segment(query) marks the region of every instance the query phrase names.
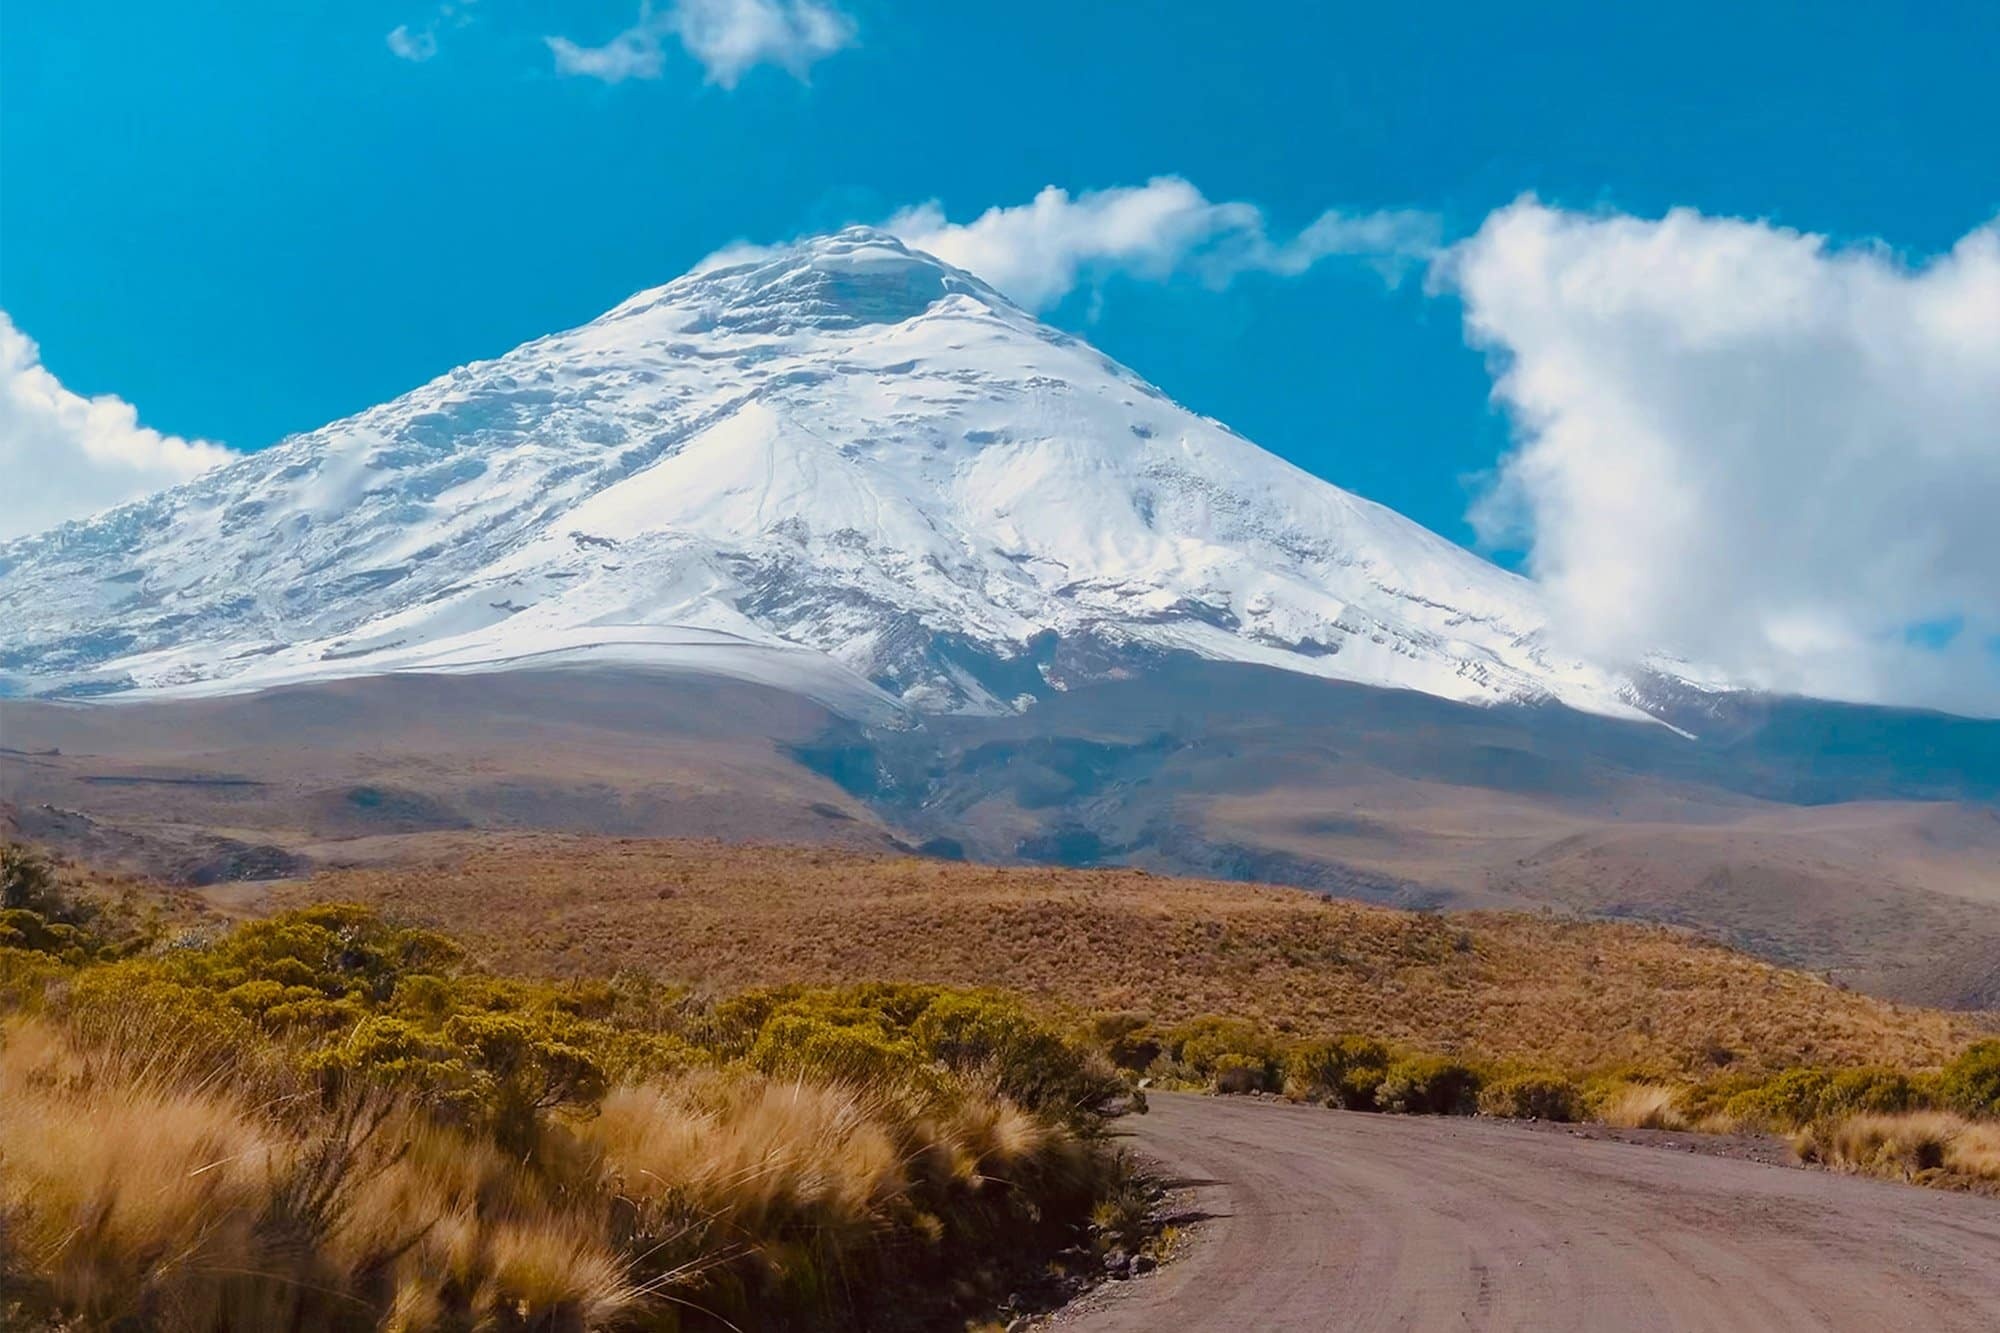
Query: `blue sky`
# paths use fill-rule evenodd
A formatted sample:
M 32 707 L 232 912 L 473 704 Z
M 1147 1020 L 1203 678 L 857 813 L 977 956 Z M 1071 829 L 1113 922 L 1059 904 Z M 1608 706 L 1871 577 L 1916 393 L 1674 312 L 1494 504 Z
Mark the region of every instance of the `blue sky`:
M 2000 211 L 1991 81 L 2000 6 L 1943 3 L 1906 22 L 1881 6 L 1826 4 L 1264 6 L 809 1 L 839 23 L 805 56 L 702 63 L 668 24 L 680 9 L 752 6 L 796 17 L 802 0 L 685 0 L 642 15 L 637 0 L 111 4 L 0 6 L 0 306 L 69 391 L 117 395 L 158 431 L 250 449 L 390 397 L 458 363 L 585 320 L 733 240 L 771 241 L 934 201 L 957 223 L 1057 186 L 1077 194 L 1177 176 L 1213 200 L 1254 204 L 1273 237 L 1288 238 L 1326 211 L 1420 210 L 1456 241 L 1527 192 L 1566 215 L 1657 219 L 1675 207 L 1812 233 L 1916 272 Z M 1486 550 L 1519 565 L 1550 519 L 1544 496 L 1525 521 L 1498 521 L 1494 480 L 1520 445 L 1520 401 L 1496 407 L 1488 354 L 1520 354 L 1520 323 L 1468 338 L 1465 285 L 1416 270 L 1392 287 L 1371 264 L 1339 256 L 1296 273 L 1245 271 L 1223 285 L 1196 266 L 1145 274 L 1086 261 L 1079 287 L 1046 311 L 1194 407 L 1307 468 L 1473 545 L 1479 504 Z M 1984 634 L 1984 610 L 1941 574 L 1938 595 L 1879 614 L 1866 632 L 1905 645 L 1899 625 L 1961 617 Z M 562 69 L 551 37 L 645 65 L 619 81 Z
M 385 34 L 433 21 L 435 5 L 397 3 L 7 5 L 1 23 L 0 305 L 41 345 L 47 366 L 80 393 L 118 392 L 158 429 L 254 448 L 388 397 L 455 364 L 583 320 L 735 238 L 776 239 L 936 198 L 955 216 L 1025 200 L 1051 182 L 1078 191 L 1180 174 L 1213 198 L 1250 200 L 1294 226 L 1332 206 L 1433 208 L 1461 231 L 1518 194 L 1651 213 L 1682 203 L 1931 252 L 2000 206 L 1991 127 L 1990 59 L 2000 40 L 1992 5 L 1935 6 L 1920 31 L 1887 25 L 1880 7 L 1808 5 L 1275 6 L 1256 15 L 1208 6 L 852 3 L 857 45 L 812 67 L 809 86 L 772 67 L 750 70 L 732 91 L 709 83 L 696 60 L 670 50 L 659 79 L 610 85 L 554 74 L 545 34 L 598 44 L 634 23 L 636 4 L 480 1 L 421 64 L 392 56 Z M 1466 541 L 1464 474 L 1492 466 L 1506 439 L 1451 305 L 1344 268 L 1230 287 L 1109 281 L 1099 301 L 1082 292 L 1052 314 L 1189 403 L 1311 469 Z

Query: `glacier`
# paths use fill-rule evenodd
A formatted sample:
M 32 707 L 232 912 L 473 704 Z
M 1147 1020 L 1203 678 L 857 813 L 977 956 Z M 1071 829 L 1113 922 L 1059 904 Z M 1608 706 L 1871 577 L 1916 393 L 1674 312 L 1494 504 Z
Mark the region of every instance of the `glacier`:
M 1477 702 L 1553 701 L 1593 713 L 1644 717 L 1659 664 L 1609 665 L 1560 650 L 1539 589 L 1393 512 L 1317 478 L 1184 407 L 1079 339 L 1047 327 L 975 277 L 872 229 L 856 228 L 705 268 L 631 298 L 592 322 L 457 369 L 393 400 L 104 514 L 0 545 L 0 691 L 17 696 L 160 697 L 388 672 L 607 662 L 713 671 L 800 691 L 856 717 L 1020 710 L 1048 690 L 1138 671 L 1163 654 L 1184 653 Z

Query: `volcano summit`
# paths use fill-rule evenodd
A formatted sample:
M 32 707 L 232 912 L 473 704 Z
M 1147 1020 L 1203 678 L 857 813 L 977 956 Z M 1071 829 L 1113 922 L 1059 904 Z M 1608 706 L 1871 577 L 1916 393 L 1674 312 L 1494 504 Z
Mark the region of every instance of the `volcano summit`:
M 1472 701 L 1555 700 L 1593 713 L 1638 716 L 1649 702 L 1631 673 L 1559 651 L 1535 588 L 1386 509 L 1319 480 L 1182 406 L 1082 342 L 1043 325 L 976 278 L 871 229 L 854 229 L 707 267 L 632 298 L 589 324 L 452 371 L 400 398 L 279 444 L 148 499 L 0 547 L 0 609 L 11 629 L 0 659 L 0 686 L 17 695 L 235 691 L 340 676 L 588 661 L 687 666 L 793 688 L 851 714 L 1011 711 L 1053 688 L 1141 670 L 1164 654 L 1182 653 Z

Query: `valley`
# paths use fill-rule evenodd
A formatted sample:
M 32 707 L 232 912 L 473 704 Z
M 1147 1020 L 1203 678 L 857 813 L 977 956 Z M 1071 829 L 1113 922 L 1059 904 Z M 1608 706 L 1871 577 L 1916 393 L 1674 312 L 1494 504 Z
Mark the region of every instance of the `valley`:
M 612 668 L 386 675 L 219 696 L 93 703 L 13 700 L 1 707 L 0 818 L 19 835 L 101 862 L 188 883 L 268 880 L 404 858 L 427 836 L 543 833 L 755 841 L 1021 865 L 1137 867 L 1172 875 L 1271 883 L 1401 908 L 1557 911 L 1563 917 L 1661 922 L 1906 1002 L 1976 1009 L 2000 1006 L 1999 723 L 1793 701 L 1740 702 L 1707 739 L 1559 708 L 1475 706 L 1246 666 L 1167 659 L 1142 678 L 1078 686 L 1019 714 L 865 724 L 790 691 L 709 673 Z

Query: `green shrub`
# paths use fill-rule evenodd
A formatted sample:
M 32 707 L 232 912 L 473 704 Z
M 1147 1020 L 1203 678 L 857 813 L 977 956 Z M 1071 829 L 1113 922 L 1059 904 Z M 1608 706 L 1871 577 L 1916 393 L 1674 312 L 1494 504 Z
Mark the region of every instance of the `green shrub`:
M 99 959 L 115 959 L 150 944 L 157 923 L 140 920 L 131 902 L 111 905 L 69 893 L 53 863 L 33 849 L 17 843 L 0 843 L 0 948 L 41 953 L 74 968 Z
M 1943 1069 L 1936 1082 L 1936 1094 L 1941 1104 L 1968 1116 L 1993 1118 L 2000 1117 L 2000 1039 L 1987 1039 L 1971 1045 Z
M 591 1037 L 558 1009 L 533 1014 L 478 1012 L 455 1014 L 443 1027 L 441 1036 L 480 1076 L 485 1111 L 506 1147 L 529 1141 L 536 1113 L 561 1108 L 587 1110 L 596 1104 L 608 1087 L 603 1067 L 588 1047 Z
M 463 965 L 463 953 L 453 942 L 431 931 L 391 926 L 369 908 L 348 904 L 327 904 L 240 925 L 211 946 L 179 955 L 185 977 L 227 989 L 248 980 L 270 980 L 289 987 L 309 987 L 331 1001 L 350 996 L 372 1006 L 390 1000 L 399 982 L 418 972 L 451 975 Z
M 1275 1090 L 1281 1085 L 1282 1063 L 1277 1041 L 1268 1031 L 1243 1020 L 1206 1016 L 1177 1027 L 1168 1035 L 1167 1056 L 1182 1077 L 1211 1086 L 1215 1091 L 1246 1091 Z
M 1242 1094 L 1269 1090 L 1275 1083 L 1276 1077 L 1272 1064 L 1267 1060 L 1233 1051 L 1221 1053 L 1213 1060 L 1210 1074 L 1213 1091 L 1224 1094 Z
M 1376 1093 L 1393 1059 L 1387 1045 L 1366 1037 L 1348 1035 L 1299 1043 L 1285 1054 L 1284 1069 L 1287 1088 L 1292 1094 L 1312 1100 L 1325 1100 L 1353 1110 L 1376 1110 Z
M 1839 1113 L 1893 1114 L 1928 1108 L 1936 1101 L 1935 1079 L 1884 1068 L 1858 1068 L 1839 1071 L 1835 1074 L 1827 1101 L 1820 1114 Z
M 640 1083 L 678 1076 L 699 1067 L 718 1065 L 720 1061 L 714 1053 L 692 1043 L 676 1033 L 611 1026 L 592 1042 L 592 1053 L 598 1058 L 608 1079 L 615 1083 Z
M 1377 1091 L 1377 1102 L 1380 1109 L 1391 1113 L 1412 1114 L 1466 1115 L 1474 1113 L 1482 1080 L 1477 1070 L 1458 1061 L 1440 1057 L 1411 1056 L 1397 1060 L 1390 1066 Z
M 958 1073 L 984 1073 L 1001 1093 L 1022 1106 L 1071 1117 L 1102 1115 L 1125 1090 L 1124 1081 L 1095 1054 L 1073 1044 L 1010 998 L 988 993 L 944 993 L 934 996 L 909 1023 L 909 1037 L 921 1052 Z
M 1095 1015 L 1090 1022 L 1090 1035 L 1116 1066 L 1131 1072 L 1143 1072 L 1159 1060 L 1165 1050 L 1164 1040 L 1149 1015 L 1131 1012 L 1114 1012 Z
M 1522 1073 L 1498 1077 L 1481 1087 L 1476 1098 L 1480 1114 L 1500 1117 L 1570 1122 L 1580 1118 L 1583 1100 L 1581 1091 L 1573 1081 L 1561 1075 L 1542 1073 Z
M 1766 1077 L 1741 1077 L 1722 1080 L 1689 1090 L 1683 1100 L 1686 1114 L 1696 1122 L 1715 1116 L 1726 1122 L 1784 1133 L 1822 1119 L 1863 1113 L 1890 1114 L 1926 1108 L 1934 1097 L 1928 1079 L 1882 1068 L 1833 1069 L 1797 1066 Z
M 1817 1068 L 1795 1068 L 1786 1070 L 1729 1097 L 1722 1103 L 1721 1112 L 1725 1118 L 1746 1124 L 1777 1130 L 1794 1128 L 1819 1118 L 1831 1097 L 1833 1071 Z M 1698 1107 L 1700 1102 L 1690 1101 L 1691 1108 Z
M 832 1077 L 898 1078 L 915 1087 L 934 1087 L 942 1075 L 969 1076 L 1024 1108 L 1084 1123 L 1106 1114 L 1128 1091 L 1125 1081 L 1099 1050 L 1069 1038 L 1012 997 L 996 992 L 957 991 L 931 986 L 872 984 L 854 987 L 818 989 L 788 988 L 747 993 L 684 1019 L 682 1036 L 719 1059 L 742 1058 L 765 1070 L 809 1071 Z
M 411 1094 L 421 1103 L 453 1112 L 456 1119 L 475 1120 L 481 1095 L 477 1077 L 460 1050 L 447 1043 L 438 1031 L 396 1016 L 376 1015 L 362 1019 L 334 1045 L 313 1052 L 305 1062 L 308 1069 L 324 1076 L 331 1089 L 358 1082 L 386 1085 Z
M 49 955 L 73 966 L 83 963 L 95 947 L 92 937 L 80 927 L 53 920 L 34 910 L 18 908 L 0 909 L 0 947 Z
M 764 1024 L 747 1057 L 749 1064 L 767 1073 L 801 1075 L 844 1082 L 894 1087 L 930 1083 L 933 1066 L 906 1037 L 893 1037 L 880 1026 L 865 1023 L 841 1024 L 808 1013 L 779 1013 Z
M 17 948 L 0 943 L 0 1009 L 39 1009 L 52 984 L 68 973 L 62 962 L 44 952 Z
M 239 1064 L 241 1051 L 259 1046 L 257 1026 L 216 991 L 181 983 L 170 968 L 152 959 L 136 959 L 104 965 L 90 966 L 77 973 L 53 1003 L 74 1035 L 90 1047 L 138 1052 L 151 1050 L 169 1056 L 181 1067 L 223 1070 Z

